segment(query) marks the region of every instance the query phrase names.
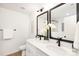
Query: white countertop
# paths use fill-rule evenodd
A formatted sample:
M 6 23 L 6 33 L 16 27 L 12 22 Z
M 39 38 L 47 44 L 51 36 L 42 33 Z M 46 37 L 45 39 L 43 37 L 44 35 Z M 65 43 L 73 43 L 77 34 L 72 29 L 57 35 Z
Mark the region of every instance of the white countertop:
M 65 47 L 58 47 L 56 41 L 51 41 L 49 40 L 50 41 L 46 40 L 33 39 L 28 39 L 27 42 L 28 42 L 34 46 L 39 49 L 45 53 L 50 56 L 74 56 L 79 55 L 77 53 L 73 52 L 72 53 L 72 49 Z

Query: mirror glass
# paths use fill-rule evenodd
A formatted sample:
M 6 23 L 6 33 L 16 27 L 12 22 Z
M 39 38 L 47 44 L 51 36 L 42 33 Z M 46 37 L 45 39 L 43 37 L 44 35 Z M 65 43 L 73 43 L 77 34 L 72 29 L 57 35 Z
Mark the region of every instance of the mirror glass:
M 76 16 L 76 4 L 74 3 L 75 4 L 71 3 L 68 3 L 70 4 L 65 4 L 58 7 L 52 10 L 51 11 L 51 24 L 53 24 L 55 28 L 51 28 L 51 37 L 56 37 L 54 38 L 62 37 L 63 39 L 72 40 L 73 41 L 74 40 L 75 32 L 75 27 L 77 19 Z M 52 25 L 52 27 L 53 27 L 53 26 Z
M 38 35 L 48 36 L 47 35 L 47 26 L 46 28 L 47 24 L 47 12 L 43 13 L 38 16 Z

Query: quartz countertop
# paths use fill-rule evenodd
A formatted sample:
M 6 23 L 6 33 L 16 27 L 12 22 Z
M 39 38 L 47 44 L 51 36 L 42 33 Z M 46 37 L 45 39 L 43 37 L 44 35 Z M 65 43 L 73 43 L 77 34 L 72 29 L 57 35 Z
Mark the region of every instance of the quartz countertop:
M 57 44 L 55 40 L 51 41 L 52 40 L 40 40 L 36 38 L 32 39 L 25 40 L 27 41 L 27 42 L 31 44 L 45 53 L 49 56 L 74 56 L 79 55 L 79 54 L 76 53 L 71 50 L 73 49 L 65 47 L 61 47 L 57 46 Z

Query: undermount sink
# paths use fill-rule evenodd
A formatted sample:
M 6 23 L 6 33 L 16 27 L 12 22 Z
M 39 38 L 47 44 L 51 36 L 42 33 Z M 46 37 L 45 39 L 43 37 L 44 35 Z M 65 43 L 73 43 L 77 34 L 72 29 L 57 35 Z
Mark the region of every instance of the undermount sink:
M 69 49 L 65 47 L 60 47 L 54 44 L 50 45 L 47 45 L 46 48 L 52 52 L 53 50 L 53 53 L 57 53 L 57 55 L 72 55 L 72 53 L 73 53 L 76 54 L 73 52 L 72 51 L 72 49 Z

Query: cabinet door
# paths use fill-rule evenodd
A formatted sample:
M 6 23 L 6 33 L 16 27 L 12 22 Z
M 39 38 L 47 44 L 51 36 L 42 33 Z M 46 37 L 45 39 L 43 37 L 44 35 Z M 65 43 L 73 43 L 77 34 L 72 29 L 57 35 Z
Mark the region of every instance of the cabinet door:
M 37 55 L 36 50 L 36 48 L 31 44 L 27 42 L 26 47 L 26 55 L 29 56 L 36 56 Z
M 27 42 L 26 45 L 26 55 L 29 56 L 36 56 L 35 50 L 36 51 L 35 47 L 31 44 Z
M 27 43 L 26 46 L 26 55 L 29 56 L 47 56 L 47 54 L 46 54 L 40 50 L 36 47 L 29 43 Z
M 36 56 L 49 56 L 47 54 L 40 50 L 36 48 L 35 52 L 36 54 Z
M 30 56 L 30 48 L 28 43 L 26 41 L 26 56 Z

